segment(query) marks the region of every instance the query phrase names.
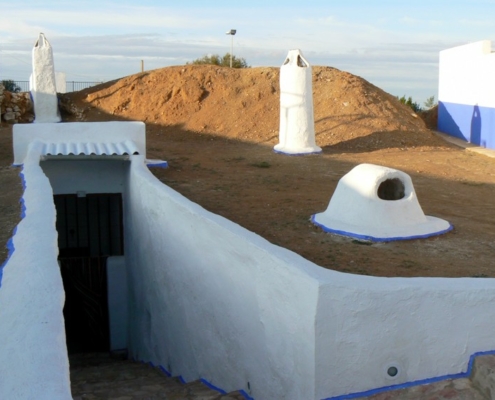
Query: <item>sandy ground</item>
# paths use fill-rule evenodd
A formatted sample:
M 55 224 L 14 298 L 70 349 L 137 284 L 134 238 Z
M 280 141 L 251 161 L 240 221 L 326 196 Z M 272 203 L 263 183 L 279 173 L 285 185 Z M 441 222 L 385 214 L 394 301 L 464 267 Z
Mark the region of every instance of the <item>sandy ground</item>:
M 392 96 L 359 77 L 328 67 L 313 67 L 316 143 L 323 148 L 323 154 L 297 157 L 276 154 L 271 149 L 278 143 L 279 105 L 278 68 L 252 68 L 241 70 L 209 66 L 180 66 L 161 69 L 127 77 L 85 90 L 60 96 L 65 121 L 140 120 L 146 122 L 148 157 L 168 160 L 170 169 L 152 171 L 163 182 L 210 211 L 221 215 L 261 235 L 271 242 L 290 249 L 323 267 L 351 273 L 384 276 L 411 276 L 480 277 L 495 276 L 491 267 L 495 244 L 495 159 L 465 151 L 444 141 L 427 128 L 423 120 Z M 421 206 L 426 214 L 449 220 L 455 228 L 451 233 L 429 239 L 373 244 L 325 233 L 308 221 L 311 215 L 325 210 L 339 179 L 356 165 L 366 162 L 397 168 L 411 175 Z M 0 128 L 0 182 L 3 189 L 0 201 L 2 224 L 0 243 L 5 243 L 18 218 L 20 185 L 17 170 L 10 167 L 12 160 L 10 145 L 11 126 Z M 429 124 L 434 127 L 434 117 L 429 115 Z

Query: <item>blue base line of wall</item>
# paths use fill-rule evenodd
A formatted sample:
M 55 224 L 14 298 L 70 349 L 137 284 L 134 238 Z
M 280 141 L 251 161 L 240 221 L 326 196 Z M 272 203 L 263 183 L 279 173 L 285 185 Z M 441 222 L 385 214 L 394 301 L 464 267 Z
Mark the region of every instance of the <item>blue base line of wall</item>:
M 436 377 L 393 385 L 388 386 L 355 393 L 340 395 L 323 399 L 324 400 L 341 400 L 354 399 L 373 395 L 384 392 L 409 388 L 415 386 L 424 385 L 450 379 L 468 378 L 472 373 L 474 363 L 474 359 L 478 356 L 489 355 L 495 355 L 495 350 L 490 350 L 492 351 L 478 352 L 471 355 L 468 364 L 467 372 L 464 372 Z
M 454 228 L 452 224 L 449 223 L 449 227 L 447 229 L 426 234 L 422 235 L 418 235 L 395 237 L 381 238 L 344 231 L 330 228 L 326 227 L 326 226 L 315 221 L 316 214 L 313 214 L 310 219 L 313 224 L 321 228 L 325 232 L 353 238 L 371 242 L 387 242 L 405 240 L 423 239 L 435 236 L 444 234 L 450 231 Z
M 205 385 L 211 389 L 216 391 L 222 394 L 227 394 L 227 392 L 220 388 L 215 386 L 206 380 L 207 379 L 201 378 L 200 381 Z
M 168 162 L 166 161 L 162 161 L 164 162 L 156 163 L 148 163 L 147 166 L 149 168 L 168 168 Z
M 171 373 L 164 368 L 164 367 L 160 365 L 159 368 L 163 373 L 169 377 L 171 377 Z

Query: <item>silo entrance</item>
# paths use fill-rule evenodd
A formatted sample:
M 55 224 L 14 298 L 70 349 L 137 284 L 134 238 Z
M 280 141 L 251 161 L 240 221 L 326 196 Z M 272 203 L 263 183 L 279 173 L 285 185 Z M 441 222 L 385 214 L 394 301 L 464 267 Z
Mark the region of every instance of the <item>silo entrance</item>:
M 122 197 L 120 193 L 102 194 L 91 194 L 79 193 L 73 194 L 54 195 L 54 200 L 57 213 L 57 223 L 60 269 L 66 295 L 64 313 L 68 354 L 86 352 L 110 351 L 107 270 L 106 260 L 110 256 L 123 255 Z

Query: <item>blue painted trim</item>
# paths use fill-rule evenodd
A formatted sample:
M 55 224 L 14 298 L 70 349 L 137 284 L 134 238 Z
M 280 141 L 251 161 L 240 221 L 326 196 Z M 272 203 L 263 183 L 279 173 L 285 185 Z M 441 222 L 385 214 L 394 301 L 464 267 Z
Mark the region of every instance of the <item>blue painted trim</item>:
M 476 145 L 492 149 L 495 149 L 495 108 L 476 105 L 471 105 L 439 101 L 438 110 L 438 130 Z
M 186 384 L 187 383 L 181 375 L 178 376 L 179 381 L 183 384 Z
M 6 265 L 9 261 L 13 254 L 15 250 L 14 244 L 13 243 L 13 239 L 17 232 L 18 224 L 14 229 L 11 237 L 8 241 L 6 245 L 8 251 L 6 260 L 0 265 L 0 289 L 2 285 L 3 270 Z M 25 218 L 26 214 L 26 209 L 24 197 L 24 194 L 26 187 L 25 177 L 22 171 L 19 174 L 21 180 L 23 191 L 23 195 L 20 200 L 21 206 L 21 220 Z
M 243 390 L 239 390 L 239 391 L 243 397 L 247 400 L 254 400 L 254 398 L 249 395 Z
M 420 380 L 373 389 L 366 391 L 340 395 L 323 399 L 321 400 L 342 400 L 353 399 L 361 397 L 370 396 L 376 394 L 394 390 L 398 390 L 420 385 L 423 385 L 438 382 L 443 380 L 465 378 L 469 377 L 471 375 L 474 363 L 474 359 L 478 356 L 489 355 L 495 355 L 495 350 L 490 350 L 492 351 L 477 352 L 471 355 L 468 364 L 467 371 L 455 374 L 446 375 Z
M 169 166 L 167 161 L 163 161 L 165 162 L 155 163 L 153 163 L 147 164 L 148 168 L 168 168 L 168 166 Z
M 159 368 L 163 373 L 169 377 L 171 377 L 172 376 L 170 372 L 167 370 L 161 365 L 160 364 Z
M 368 235 L 363 235 L 345 231 L 334 229 L 329 228 L 315 221 L 316 214 L 311 216 L 311 222 L 323 230 L 328 233 L 332 233 L 340 235 L 373 242 L 389 242 L 394 241 L 405 240 L 422 239 L 438 235 L 444 234 L 450 231 L 454 228 L 452 224 L 449 223 L 449 227 L 447 229 L 427 234 L 421 235 L 406 236 L 386 238 L 380 238 Z
M 220 388 L 215 386 L 209 382 L 205 379 L 204 378 L 200 378 L 200 381 L 204 384 L 211 389 L 216 391 L 224 395 L 228 393 L 227 392 Z
M 273 149 L 273 152 L 279 154 L 287 155 L 292 156 L 302 156 L 309 155 L 320 154 L 323 152 L 322 150 L 314 152 L 304 153 L 288 153 L 281 151 Z

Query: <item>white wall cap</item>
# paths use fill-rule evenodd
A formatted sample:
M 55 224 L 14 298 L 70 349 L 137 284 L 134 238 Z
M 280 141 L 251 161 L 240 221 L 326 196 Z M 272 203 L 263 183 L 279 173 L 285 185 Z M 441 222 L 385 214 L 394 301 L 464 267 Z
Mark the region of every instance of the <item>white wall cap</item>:
M 86 122 L 64 123 L 24 124 L 16 124 L 13 128 L 14 165 L 22 165 L 27 154 L 28 147 L 31 142 L 38 141 L 55 147 L 62 148 L 64 144 L 77 143 L 96 143 L 104 146 L 115 147 L 117 144 L 132 141 L 141 155 L 146 155 L 146 148 L 145 125 L 143 122 L 130 122 L 113 121 L 109 122 Z
M 457 54 L 461 53 L 467 56 L 470 55 L 482 55 L 491 53 L 491 40 L 482 40 L 475 42 L 466 44 L 454 47 L 440 51 L 440 57 L 447 56 L 457 56 Z

